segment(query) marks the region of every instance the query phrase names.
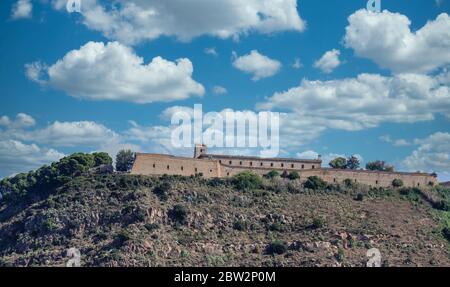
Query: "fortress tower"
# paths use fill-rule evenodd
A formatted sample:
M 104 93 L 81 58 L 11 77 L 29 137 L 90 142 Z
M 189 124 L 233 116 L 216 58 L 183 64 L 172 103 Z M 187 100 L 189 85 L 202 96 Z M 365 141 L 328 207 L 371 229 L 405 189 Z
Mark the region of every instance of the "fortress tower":
M 202 155 L 206 155 L 207 153 L 207 146 L 203 144 L 197 144 L 195 145 L 194 154 L 194 158 L 197 159 L 201 157 Z

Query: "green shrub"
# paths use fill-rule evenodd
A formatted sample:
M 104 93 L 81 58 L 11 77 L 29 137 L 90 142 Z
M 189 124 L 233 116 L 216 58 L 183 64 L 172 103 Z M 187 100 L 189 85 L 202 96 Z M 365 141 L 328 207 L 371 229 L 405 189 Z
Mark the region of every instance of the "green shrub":
M 355 200 L 359 201 L 363 201 L 364 197 L 363 193 L 358 193 L 356 196 Z
M 450 205 L 448 201 L 444 200 L 440 200 L 433 203 L 433 208 L 444 211 L 450 211 Z
M 167 201 L 168 197 L 169 199 L 169 194 L 171 190 L 171 186 L 169 182 L 164 182 L 158 185 L 153 189 L 153 193 L 162 201 Z
M 392 186 L 396 188 L 401 187 L 404 185 L 403 181 L 400 179 L 394 179 L 392 182 Z
M 274 223 L 269 226 L 269 230 L 271 231 L 282 232 L 284 231 L 284 228 L 282 224 L 278 222 Z
M 326 222 L 324 218 L 322 217 L 316 217 L 315 219 L 314 217 L 311 227 L 315 229 L 323 228 L 324 227 Z
M 153 223 L 151 224 L 145 224 L 144 226 L 149 232 L 153 232 L 155 230 L 160 228 L 159 224 Z
M 265 175 L 265 177 L 271 179 L 279 176 L 279 172 L 275 170 L 271 170 L 270 172 Z
M 288 247 L 286 243 L 278 240 L 272 242 L 267 246 L 266 251 L 269 254 L 273 255 L 277 254 L 280 255 L 285 253 L 288 249 Z
M 342 262 L 343 261 L 345 257 L 344 250 L 341 248 L 339 248 L 337 254 L 336 252 L 335 257 L 338 262 Z
M 247 190 L 258 189 L 262 187 L 263 181 L 262 183 L 262 178 L 258 175 L 248 171 L 245 171 L 234 176 L 232 181 L 235 187 L 240 190 Z
M 126 230 L 122 230 L 117 234 L 116 238 L 116 242 L 121 245 L 127 241 L 131 240 L 132 238 L 131 234 Z
M 169 212 L 168 214 L 170 219 L 175 222 L 183 225 L 187 224 L 188 215 L 188 211 L 187 208 L 181 205 L 175 205 Z
M 240 231 L 244 231 L 247 230 L 247 223 L 241 220 L 238 220 L 233 223 L 233 229 Z
M 450 228 L 446 227 L 442 230 L 442 234 L 446 240 L 450 242 Z
M 290 180 L 295 180 L 300 179 L 300 176 L 298 172 L 297 171 L 294 171 L 290 172 L 290 173 L 288 177 Z
M 304 187 L 307 188 L 315 190 L 318 190 L 325 189 L 327 185 L 326 182 L 319 177 L 317 176 L 310 176 L 312 177 L 308 177 L 307 181 L 304 183 Z
M 355 183 L 352 179 L 348 178 L 344 179 L 343 183 L 345 187 L 349 188 L 353 188 L 355 187 Z

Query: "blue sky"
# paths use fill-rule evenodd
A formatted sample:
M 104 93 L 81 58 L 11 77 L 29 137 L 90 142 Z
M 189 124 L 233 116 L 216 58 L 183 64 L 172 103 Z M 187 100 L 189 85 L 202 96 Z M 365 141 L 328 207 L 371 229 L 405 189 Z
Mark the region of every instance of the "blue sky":
M 341 155 L 358 154 L 364 162 L 381 158 L 393 164 L 400 170 L 437 171 L 441 180 L 450 180 L 450 71 L 450 0 L 381 0 L 382 14 L 365 11 L 367 0 L 342 1 L 338 0 L 316 1 L 312 0 L 256 1 L 219 0 L 213 6 L 211 1 L 198 0 L 185 7 L 182 1 L 108 1 L 81 0 L 82 13 L 67 13 L 64 0 L 18 1 L 7 0 L 0 3 L 0 80 L 0 177 L 32 169 L 75 151 L 105 150 L 113 154 L 120 148 L 128 147 L 138 151 L 183 154 L 187 152 L 174 149 L 167 140 L 171 124 L 161 113 L 202 104 L 205 112 L 227 109 L 257 111 L 264 109 L 287 113 L 280 132 L 281 156 L 310 157 L 320 154 L 326 159 Z M 237 152 L 222 148 L 221 152 Z M 214 92 L 220 86 L 223 93 Z M 93 55 L 107 55 L 92 59 Z M 242 153 L 255 153 L 251 149 Z

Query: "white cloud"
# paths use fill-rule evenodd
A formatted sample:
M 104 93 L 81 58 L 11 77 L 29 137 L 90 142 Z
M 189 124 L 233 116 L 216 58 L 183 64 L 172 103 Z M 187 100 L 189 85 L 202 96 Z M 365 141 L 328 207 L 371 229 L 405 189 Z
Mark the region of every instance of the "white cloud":
M 120 0 L 105 4 L 95 0 L 83 0 L 82 9 L 83 23 L 89 28 L 100 32 L 108 38 L 116 40 L 129 44 L 135 44 L 143 41 L 155 39 L 162 36 L 173 36 L 183 41 L 187 41 L 197 36 L 208 35 L 223 38 L 232 38 L 236 39 L 241 36 L 253 32 L 268 34 L 276 32 L 292 30 L 297 31 L 304 31 L 305 23 L 300 17 L 297 11 L 297 0 L 218 0 L 214 1 L 206 0 L 187 1 L 183 0 Z M 65 5 L 62 0 L 53 0 L 53 6 L 57 9 L 64 9 Z
M 186 99 L 193 95 L 203 96 L 204 92 L 204 87 L 192 79 L 193 66 L 190 60 L 185 58 L 172 62 L 156 56 L 150 63 L 145 64 L 143 58 L 139 57 L 129 48 L 117 42 L 111 42 L 106 44 L 95 42 L 89 42 L 77 50 L 70 51 L 61 59 L 43 71 L 42 70 L 43 64 L 27 64 L 27 74 L 33 80 L 56 89 L 61 90 L 74 97 L 89 100 L 117 100 L 145 104 L 159 101 L 166 102 Z M 48 75 L 48 81 L 34 76 L 44 72 Z
M 249 54 L 239 57 L 233 52 L 233 66 L 238 69 L 242 71 L 253 75 L 252 81 L 257 81 L 263 78 L 270 77 L 278 73 L 281 67 L 281 63 L 278 61 L 261 54 L 256 50 L 252 50 Z
M 46 79 L 46 71 L 48 68 L 46 64 L 39 61 L 31 63 L 25 64 L 25 73 L 28 79 L 43 85 L 46 83 L 45 77 Z
M 265 102 L 257 105 L 258 109 L 280 109 L 287 110 L 303 121 L 310 121 L 312 126 L 353 131 L 375 127 L 384 122 L 409 123 L 434 119 L 435 114 L 450 114 L 450 88 L 442 84 L 438 77 L 432 77 L 424 75 L 404 74 L 391 77 L 386 77 L 374 74 L 362 74 L 355 78 L 349 78 L 340 80 L 322 81 L 315 81 L 303 80 L 300 85 L 283 92 L 276 93 Z
M 19 113 L 14 120 L 6 116 L 0 117 L 0 126 L 5 128 L 0 130 L 0 138 L 14 140 L 25 142 L 34 142 L 40 144 L 44 144 L 59 147 L 87 146 L 94 147 L 100 146 L 108 142 L 118 141 L 119 135 L 107 128 L 103 125 L 95 122 L 89 121 L 63 122 L 57 121 L 42 128 L 37 128 L 31 129 L 36 123 L 32 117 L 23 113 Z
M 11 12 L 11 17 L 12 19 L 16 19 L 31 18 L 33 6 L 30 0 L 18 0 L 13 6 Z
M 297 69 L 299 69 L 304 65 L 300 62 L 302 61 L 298 58 L 295 58 L 293 64 L 292 63 L 292 68 Z
M 450 173 L 450 133 L 437 132 L 424 139 L 419 139 L 414 142 L 419 146 L 414 152 L 403 161 L 403 165 L 410 170 L 415 171 L 419 170 L 429 172 L 433 171 L 440 173 Z
M 23 133 L 25 139 L 32 140 L 36 142 L 48 144 L 53 146 L 66 147 L 86 146 L 96 147 L 110 142 L 117 141 L 119 136 L 113 131 L 105 127 L 104 125 L 89 121 L 69 122 L 61 122 L 57 121 L 45 127 L 45 128 Z
M 341 62 L 339 58 L 340 54 L 340 51 L 336 49 L 332 49 L 334 50 L 328 51 L 318 60 L 314 63 L 314 67 L 319 69 L 323 71 L 325 73 L 330 73 L 341 64 Z
M 448 14 L 444 13 L 440 14 L 435 20 L 429 22 L 417 31 L 411 31 L 410 27 L 411 21 L 404 15 L 397 13 L 392 13 L 386 10 L 381 13 L 373 13 L 366 10 L 359 10 L 353 14 L 348 18 L 349 24 L 346 29 L 346 33 L 344 40 L 346 47 L 352 48 L 357 56 L 373 60 L 376 63 L 383 68 L 387 68 L 397 73 L 404 72 L 416 72 L 423 73 L 432 71 L 439 67 L 450 64 L 450 18 Z
M 15 119 L 11 119 L 7 116 L 4 116 L 0 117 L 0 127 L 2 126 L 11 129 L 23 128 L 30 127 L 34 126 L 36 122 L 35 121 L 33 117 L 24 113 L 20 113 L 18 114 L 17 114 Z
M 217 57 L 218 55 L 218 53 L 215 47 L 211 47 L 209 48 L 205 48 L 204 51 L 205 54 L 210 55 Z
M 228 93 L 227 89 L 221 86 L 214 86 L 213 89 L 213 93 L 217 95 L 223 95 Z
M 394 140 L 388 135 L 382 135 L 384 136 L 380 136 L 379 139 L 380 140 L 384 142 L 389 143 L 396 147 L 402 147 L 411 145 L 411 143 L 404 139 L 398 139 Z
M 11 140 L 0 140 L 0 159 L 1 165 L 0 172 L 0 176 L 6 176 L 17 173 L 31 170 L 39 167 L 44 164 L 48 164 L 58 160 L 64 156 L 64 154 L 57 151 L 58 150 L 44 148 L 40 147 L 35 144 L 26 144 L 19 141 Z

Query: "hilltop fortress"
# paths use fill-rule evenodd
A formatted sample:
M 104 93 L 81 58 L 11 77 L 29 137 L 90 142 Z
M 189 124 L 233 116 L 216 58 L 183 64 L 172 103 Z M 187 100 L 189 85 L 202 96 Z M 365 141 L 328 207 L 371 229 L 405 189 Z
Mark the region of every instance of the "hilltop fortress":
M 435 175 L 424 173 L 389 172 L 379 171 L 356 170 L 323 168 L 321 158 L 311 160 L 303 159 L 281 158 L 265 158 L 245 156 L 237 156 L 209 154 L 206 145 L 195 145 L 194 158 L 178 157 L 170 155 L 137 153 L 136 158 L 131 171 L 132 174 L 147 175 L 180 175 L 184 176 L 201 175 L 206 178 L 216 178 L 231 177 L 244 171 L 251 171 L 260 175 L 264 175 L 273 170 L 283 173 L 284 171 L 289 172 L 296 171 L 299 173 L 301 181 L 305 181 L 309 176 L 317 176 L 329 183 L 338 183 L 348 179 L 360 183 L 376 187 L 391 187 L 394 179 L 401 179 L 406 187 L 423 187 L 436 185 L 438 182 Z

